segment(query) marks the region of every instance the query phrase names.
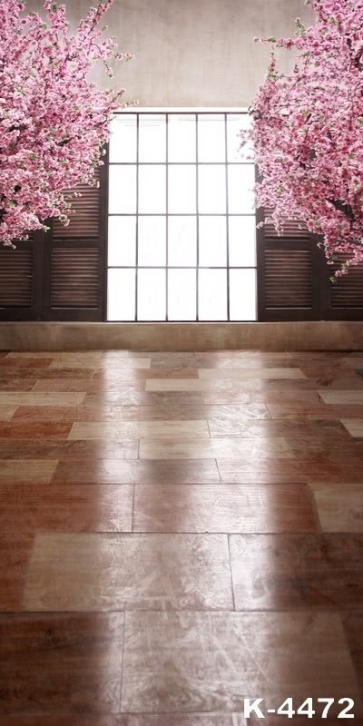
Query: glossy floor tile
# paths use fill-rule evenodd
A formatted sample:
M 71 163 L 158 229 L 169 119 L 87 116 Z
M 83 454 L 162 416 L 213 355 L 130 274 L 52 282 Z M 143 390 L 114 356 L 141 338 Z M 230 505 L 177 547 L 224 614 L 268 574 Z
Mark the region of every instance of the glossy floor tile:
M 275 485 L 268 487 L 261 485 L 230 485 L 176 485 L 172 487 L 168 485 L 135 486 L 133 529 L 139 532 L 208 532 L 217 533 L 260 532 L 309 532 L 316 531 L 318 525 L 311 495 L 306 486 L 294 484 L 287 487 L 283 485 Z
M 359 690 L 340 618 L 333 613 L 195 613 L 172 613 L 141 612 L 126 614 L 123 676 L 121 704 L 123 710 L 134 712 L 146 710 L 165 712 L 198 710 L 237 711 L 243 709 L 244 694 L 263 694 L 269 707 L 277 707 L 286 697 L 286 693 L 295 699 L 306 697 L 307 692 L 313 699 L 327 692 L 334 698 L 344 695 L 359 701 Z M 293 642 L 295 657 L 290 653 Z
M 123 641 L 124 613 L 106 614 L 59 614 L 55 615 L 21 614 L 0 616 L 0 658 L 3 667 L 0 671 L 0 712 L 8 714 L 54 712 L 77 713 L 85 711 L 118 713 L 120 703 L 121 663 L 120 653 Z
M 348 534 L 327 535 L 319 534 L 295 534 L 242 535 L 230 537 L 231 562 L 235 603 L 237 610 L 294 610 L 301 609 L 320 610 L 359 609 L 363 611 L 363 535 L 352 536 Z
M 326 404 L 332 404 L 347 405 L 351 404 L 356 405 L 363 405 L 363 391 L 357 390 L 328 390 L 326 391 L 318 389 L 318 394 Z
M 52 482 L 62 484 L 86 483 L 111 484 L 135 483 L 150 484 L 165 483 L 173 485 L 177 483 L 184 484 L 199 483 L 204 484 L 221 482 L 216 460 L 177 461 L 157 460 L 144 461 L 140 459 L 98 459 L 91 462 L 87 461 L 60 461 L 55 471 Z
M 57 465 L 58 460 L 46 460 L 40 459 L 36 460 L 28 459 L 7 459 L 1 461 L 0 470 L 0 483 L 33 483 L 49 483 Z M 0 443 L 0 451 L 2 448 L 2 443 Z M 19 453 L 21 457 L 21 449 L 19 449 Z
M 278 368 L 269 367 L 263 368 L 258 368 L 254 367 L 249 369 L 244 367 L 238 368 L 239 367 L 228 368 L 230 367 L 204 369 L 201 367 L 199 371 L 199 378 L 206 380 L 213 380 L 223 378 L 229 379 L 246 380 L 251 378 L 264 379 L 281 379 L 285 380 L 292 379 L 301 379 L 306 378 L 305 374 L 298 368 L 288 368 L 290 367 Z
M 24 595 L 24 609 L 32 611 L 91 611 L 137 609 L 203 609 L 233 609 L 227 535 L 154 535 L 38 534 L 34 543 Z
M 318 514 L 323 530 L 327 532 L 363 532 L 363 470 L 360 473 L 361 483 L 334 483 L 330 482 L 324 483 L 310 483 L 316 503 Z
M 356 726 L 363 726 L 363 403 L 362 352 L 263 352 L 259 351 L 135 352 L 116 350 L 0 353 L 0 726 L 280 726 L 291 721 L 296 726 L 339 725 L 340 697 L 353 699 Z M 295 710 L 310 696 L 317 710 L 313 718 L 267 713 L 293 697 Z M 265 718 L 243 716 L 244 698 L 264 698 Z M 322 720 L 318 697 L 335 698 L 328 718 Z
M 78 422 L 73 424 L 68 436 L 69 439 L 131 439 L 149 438 L 156 439 L 183 439 L 187 437 L 194 438 L 205 437 L 209 435 L 209 431 L 207 421 L 160 421 L 155 421 L 105 422 Z M 1 433 L 1 423 L 0 425 L 0 435 Z
M 0 407 L 0 421 L 9 421 L 13 416 L 17 409 L 17 406 L 4 405 Z
M 72 406 L 79 405 L 83 400 L 86 394 L 82 392 L 77 393 L 41 392 L 4 392 L 0 391 L 0 405 L 10 405 L 14 406 L 19 405 L 34 405 L 38 406 L 45 405 L 51 405 Z
M 189 439 L 141 439 L 139 453 L 141 459 L 201 459 L 210 458 L 214 459 L 235 458 L 257 459 L 262 458 L 292 458 L 293 454 L 285 439 L 281 437 L 269 438 L 267 442 L 259 438 L 244 437 L 237 437 L 206 439 L 201 438 L 197 440 Z
M 0 484 L 0 532 L 9 534 L 19 531 L 26 532 L 117 532 L 132 531 L 133 487 L 130 483 L 117 486 L 77 485 L 70 486 L 54 485 L 38 485 L 18 484 L 15 498 L 12 485 Z
M 350 434 L 352 436 L 356 438 L 363 438 L 363 419 L 350 419 L 342 418 L 341 421 L 344 426 Z

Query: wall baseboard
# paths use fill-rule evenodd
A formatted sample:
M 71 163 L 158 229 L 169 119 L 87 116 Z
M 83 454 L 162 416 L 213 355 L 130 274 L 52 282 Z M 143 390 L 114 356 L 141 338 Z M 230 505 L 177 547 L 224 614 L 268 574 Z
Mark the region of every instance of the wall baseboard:
M 160 351 L 217 350 L 250 349 L 272 351 L 297 350 L 363 350 L 363 322 L 327 321 L 308 322 L 226 323 L 74 323 L 48 322 L 0 322 L 0 350 L 37 351 L 114 349 Z

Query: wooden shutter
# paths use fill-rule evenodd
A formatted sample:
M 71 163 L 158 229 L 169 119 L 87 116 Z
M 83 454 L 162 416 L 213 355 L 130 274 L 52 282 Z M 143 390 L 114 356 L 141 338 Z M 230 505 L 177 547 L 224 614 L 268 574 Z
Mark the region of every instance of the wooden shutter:
M 339 277 L 332 283 L 329 278 L 324 315 L 326 319 L 363 320 L 363 264 L 358 265 L 350 267 L 346 275 Z M 341 255 L 337 257 L 337 264 L 327 266 L 330 278 L 335 271 L 345 260 L 345 256 Z
M 316 278 L 321 266 L 320 254 L 315 241 L 303 224 L 294 220 L 286 220 L 282 233 L 279 237 L 271 223 L 266 223 L 264 227 L 258 230 L 257 238 L 258 256 L 258 298 L 259 320 L 263 321 L 315 319 L 319 317 L 320 297 Z M 263 221 L 271 214 L 271 210 L 267 209 L 258 214 L 258 222 Z
M 41 318 L 41 304 L 42 300 L 41 281 L 43 246 L 42 233 L 36 232 L 29 235 L 29 240 L 15 242 L 16 248 L 0 246 L 0 319 L 4 321 L 11 320 L 35 320 Z
M 45 320 L 66 320 L 103 321 L 105 314 L 105 274 L 107 202 L 106 175 L 106 167 L 100 167 L 99 177 L 100 187 L 79 186 L 76 190 L 82 196 L 73 198 L 69 225 L 65 226 L 56 219 L 51 221 L 51 230 L 45 237 Z
M 277 235 L 272 224 L 267 223 L 258 233 L 258 286 L 259 320 L 263 321 L 304 320 L 363 320 L 363 264 L 349 268 L 348 274 L 340 277 L 333 283 L 330 279 L 336 270 L 346 259 L 342 254 L 334 265 L 328 265 L 323 253 L 317 246 L 317 238 L 310 234 L 306 228 L 297 221 L 287 220 L 281 237 Z M 259 211 L 258 222 L 263 221 L 272 211 L 267 209 L 264 214 Z

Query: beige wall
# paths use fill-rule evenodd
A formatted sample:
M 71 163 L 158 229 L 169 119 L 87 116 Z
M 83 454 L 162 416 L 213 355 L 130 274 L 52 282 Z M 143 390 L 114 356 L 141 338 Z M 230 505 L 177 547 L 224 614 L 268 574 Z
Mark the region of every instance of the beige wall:
M 135 59 L 129 64 L 118 64 L 112 85 L 116 87 L 125 86 L 127 90 L 124 100 L 138 102 L 140 106 L 211 106 L 234 107 L 248 106 L 264 77 L 268 55 L 266 47 L 253 42 L 253 36 L 290 35 L 297 15 L 305 21 L 312 17 L 303 0 L 114 0 L 114 4 L 108 14 L 109 32 L 117 38 L 120 50 L 135 54 Z M 65 0 L 69 19 L 74 23 L 83 15 L 95 0 Z M 102 72 L 96 72 L 98 83 L 107 87 L 111 82 Z M 27 0 L 28 9 L 41 9 L 43 0 Z

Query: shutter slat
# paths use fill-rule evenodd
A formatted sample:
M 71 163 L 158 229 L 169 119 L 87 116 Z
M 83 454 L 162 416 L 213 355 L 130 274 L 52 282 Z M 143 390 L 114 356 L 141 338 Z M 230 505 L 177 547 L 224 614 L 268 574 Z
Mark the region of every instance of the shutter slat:
M 310 249 L 303 250 L 267 248 L 265 252 L 265 299 L 266 309 L 287 308 L 312 308 L 312 258 Z
M 99 296 L 99 250 L 95 248 L 85 248 L 74 250 L 70 247 L 64 248 L 58 248 L 52 249 L 51 272 L 51 308 L 78 308 L 82 307 L 97 308 Z
M 33 251 L 32 247 L 24 248 L 17 247 L 15 250 L 8 247 L 0 246 L 0 307 L 5 308 L 25 308 L 30 309 L 32 305 L 33 283 Z
M 333 309 L 340 308 L 350 309 L 359 308 L 363 308 L 363 264 L 350 267 L 346 275 L 336 278 L 335 282 L 331 283 L 331 304 Z M 335 264 L 329 267 L 332 275 L 347 258 L 343 255 L 339 255 Z
M 100 222 L 99 217 L 99 187 L 96 186 L 80 185 L 74 190 L 69 190 L 69 192 L 76 191 L 82 195 L 81 197 L 72 197 L 71 200 L 72 211 L 69 216 L 70 222 L 68 226 L 64 226 L 58 219 L 54 219 L 52 223 L 53 243 L 57 244 L 64 240 L 68 240 L 77 238 L 98 239 Z M 99 183 L 99 168 L 96 173 L 96 179 Z

